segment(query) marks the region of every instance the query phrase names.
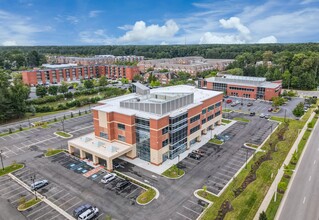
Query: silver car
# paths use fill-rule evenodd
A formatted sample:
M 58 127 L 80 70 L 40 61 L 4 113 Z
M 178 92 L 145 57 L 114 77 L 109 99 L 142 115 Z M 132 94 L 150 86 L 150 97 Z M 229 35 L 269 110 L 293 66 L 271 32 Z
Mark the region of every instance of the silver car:
M 49 181 L 48 183 L 48 180 L 40 180 L 42 181 L 37 181 L 32 184 L 31 183 L 31 188 L 32 190 L 36 190 L 41 188 L 47 185 L 48 185 Z

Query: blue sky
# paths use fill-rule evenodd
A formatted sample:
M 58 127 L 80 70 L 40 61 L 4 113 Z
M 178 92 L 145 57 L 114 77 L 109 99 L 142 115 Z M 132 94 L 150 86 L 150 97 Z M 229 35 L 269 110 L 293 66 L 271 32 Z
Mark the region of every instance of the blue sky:
M 249 0 L 245 1 L 233 0 L 200 0 L 194 1 L 182 0 L 51 0 L 0 0 L 0 45 L 97 45 L 156 44 L 203 44 L 220 43 L 224 44 L 235 43 L 285 43 L 318 42 L 319 30 L 319 0 Z

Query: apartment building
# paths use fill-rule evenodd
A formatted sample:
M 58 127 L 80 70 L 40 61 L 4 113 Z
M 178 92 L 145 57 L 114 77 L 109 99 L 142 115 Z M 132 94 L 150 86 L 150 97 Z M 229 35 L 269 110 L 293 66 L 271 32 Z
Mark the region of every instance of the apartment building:
M 103 75 L 110 79 L 114 79 L 127 78 L 128 80 L 132 80 L 134 76 L 140 73 L 138 68 L 133 66 L 104 65 L 75 66 L 72 64 L 65 64 L 63 65 L 46 65 L 47 68 L 43 69 L 37 69 L 30 71 L 23 71 L 22 76 L 23 82 L 28 85 L 49 84 L 54 84 L 59 83 L 63 81 L 74 81 L 84 79 L 90 79 L 99 77 Z
M 255 99 L 259 99 L 270 100 L 274 97 L 278 97 L 281 93 L 282 87 L 282 82 L 281 80 L 270 82 L 265 80 L 267 78 L 260 77 L 256 77 L 240 76 L 225 74 L 219 74 L 215 77 L 199 80 L 198 85 L 199 88 L 217 91 L 221 91 L 225 94 L 232 96 Z
M 138 62 L 143 60 L 145 58 L 142 56 L 137 56 L 133 55 L 127 56 L 123 56 L 103 55 L 96 55 L 92 57 L 81 57 L 61 56 L 47 56 L 47 58 L 48 62 L 52 63 L 61 64 L 66 64 L 70 63 L 80 65 L 92 65 L 109 64 L 113 64 L 117 62 Z
M 176 73 L 172 72 L 158 72 L 152 71 L 154 72 L 149 72 L 144 74 L 143 78 L 145 79 L 143 80 L 147 82 L 150 76 L 151 75 L 155 76 L 156 79 L 163 85 L 169 84 L 169 82 L 173 79 L 178 79 L 178 75 Z
M 194 76 L 198 73 L 208 70 L 220 70 L 220 71 L 224 70 L 229 63 L 233 62 L 233 60 L 227 59 L 206 59 L 202 57 L 180 57 L 176 58 L 168 59 L 144 60 L 138 63 L 138 66 L 141 72 L 145 73 L 147 69 L 151 68 L 155 70 L 163 70 L 165 69 L 169 71 L 177 72 L 181 72 L 181 71 L 189 73 Z
M 101 164 L 106 166 L 108 170 L 112 170 L 112 162 L 116 157 L 125 156 L 132 159 L 137 158 L 147 161 L 155 165 L 159 165 L 166 161 L 176 157 L 187 149 L 192 145 L 201 140 L 202 135 L 206 135 L 209 131 L 221 123 L 222 115 L 222 103 L 223 93 L 219 92 L 200 89 L 190 86 L 182 85 L 160 88 L 151 90 L 139 83 L 133 83 L 133 93 L 106 100 L 100 102 L 100 106 L 93 108 L 94 132 L 69 141 L 68 146 L 69 152 L 73 154 L 78 153 L 81 158 L 86 158 L 93 161 L 96 164 Z

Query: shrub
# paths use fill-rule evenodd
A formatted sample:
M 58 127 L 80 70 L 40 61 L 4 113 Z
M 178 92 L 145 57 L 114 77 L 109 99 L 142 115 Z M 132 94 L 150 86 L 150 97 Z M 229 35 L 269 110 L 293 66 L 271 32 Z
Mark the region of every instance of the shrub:
M 287 188 L 287 183 L 285 182 L 280 182 L 278 185 L 277 191 L 279 191 L 277 192 L 283 194 Z

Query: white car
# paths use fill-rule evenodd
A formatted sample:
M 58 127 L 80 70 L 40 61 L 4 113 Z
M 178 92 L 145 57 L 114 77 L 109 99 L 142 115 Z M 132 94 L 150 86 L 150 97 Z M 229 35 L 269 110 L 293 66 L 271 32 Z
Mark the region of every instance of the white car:
M 116 178 L 117 175 L 115 173 L 111 173 L 106 175 L 101 179 L 101 182 L 106 184 L 107 183 L 111 182 L 112 181 Z
M 263 114 L 262 112 L 260 115 L 260 118 L 264 118 L 265 116 L 264 112 Z
M 37 181 L 32 184 L 31 183 L 31 188 L 32 190 L 36 190 L 41 188 L 47 185 L 48 185 L 48 180 L 40 180 L 42 181 Z
M 78 220 L 88 220 L 92 219 L 99 214 L 99 209 L 97 207 L 93 207 L 80 214 L 80 217 L 79 215 Z

